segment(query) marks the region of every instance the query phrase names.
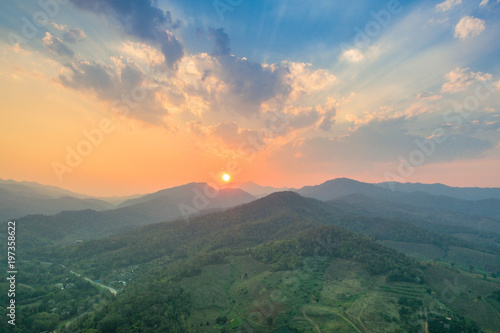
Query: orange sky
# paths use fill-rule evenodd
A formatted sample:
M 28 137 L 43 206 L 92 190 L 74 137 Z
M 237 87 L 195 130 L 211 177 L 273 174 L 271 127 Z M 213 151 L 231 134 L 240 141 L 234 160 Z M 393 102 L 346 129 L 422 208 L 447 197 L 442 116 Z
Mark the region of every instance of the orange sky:
M 295 42 L 286 40 L 290 51 L 269 47 L 267 56 L 251 54 L 243 32 L 237 28 L 242 21 L 235 16 L 222 24 L 216 18 L 200 28 L 177 10 L 181 26 L 160 26 L 160 37 L 142 38 L 139 33 L 122 28 L 120 19 L 112 15 L 100 15 L 69 5 L 24 42 L 16 43 L 6 39 L 0 40 L 0 98 L 2 102 L 0 129 L 0 178 L 34 181 L 88 194 L 103 196 L 145 193 L 194 181 L 211 181 L 214 175 L 229 171 L 235 182 L 251 181 L 263 185 L 294 187 L 317 184 L 336 177 L 346 177 L 369 182 L 386 182 L 388 173 L 397 175 L 400 181 L 434 183 L 438 182 L 453 186 L 500 187 L 500 76 L 497 53 L 499 24 L 485 14 L 473 20 L 473 29 L 457 22 L 472 18 L 453 12 L 444 12 L 424 3 L 401 14 L 366 46 L 344 50 L 338 46 L 344 42 L 353 47 L 353 36 L 339 29 L 339 40 L 329 48 L 323 44 L 299 47 L 310 40 L 300 35 Z M 11 3 L 4 12 L 4 37 L 22 33 L 17 18 L 41 9 L 34 2 L 23 7 Z M 401 160 L 408 160 L 420 154 L 425 159 L 407 176 L 397 171 Z M 422 155 L 418 141 L 434 145 L 432 153 Z M 436 144 L 436 130 L 446 135 L 446 140 Z M 331 38 L 320 31 L 314 39 Z M 455 25 L 441 23 L 445 17 Z M 464 12 L 477 10 L 464 5 Z M 260 47 L 258 39 L 252 40 L 256 47 Z M 170 48 L 160 48 L 166 42 Z

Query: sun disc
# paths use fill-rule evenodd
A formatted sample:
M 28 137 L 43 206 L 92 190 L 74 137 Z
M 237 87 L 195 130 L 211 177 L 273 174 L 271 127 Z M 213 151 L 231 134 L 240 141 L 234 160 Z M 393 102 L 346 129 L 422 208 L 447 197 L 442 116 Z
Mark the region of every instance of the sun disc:
M 222 180 L 225 182 L 229 182 L 231 178 L 229 174 L 226 173 L 222 175 Z

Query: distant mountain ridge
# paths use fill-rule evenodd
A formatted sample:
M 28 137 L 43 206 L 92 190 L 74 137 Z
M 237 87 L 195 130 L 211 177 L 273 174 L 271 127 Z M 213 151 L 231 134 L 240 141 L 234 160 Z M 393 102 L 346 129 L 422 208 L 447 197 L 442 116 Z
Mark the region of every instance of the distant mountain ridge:
M 375 184 L 364 183 L 346 178 L 332 179 L 317 186 L 306 186 L 296 191 L 304 196 L 313 198 L 324 201 L 333 200 L 345 196 L 355 194 L 360 194 L 371 197 L 390 201 L 403 204 L 409 204 L 414 206 L 437 209 L 444 211 L 458 212 L 470 215 L 481 216 L 486 216 L 500 219 L 500 200 L 496 199 L 469 200 L 459 199 L 442 195 L 437 195 L 422 191 L 418 191 L 411 192 L 407 191 L 403 192 L 391 190 Z M 425 185 L 418 188 L 425 190 Z
M 461 187 L 453 187 L 437 183 L 435 184 L 409 183 L 387 182 L 375 184 L 376 186 L 401 192 L 424 192 L 429 194 L 446 196 L 466 200 L 476 200 L 495 199 L 500 200 L 500 188 Z
M 31 214 L 39 213 L 48 214 L 55 214 L 64 211 L 90 209 L 98 211 L 109 209 L 115 207 L 111 203 L 93 198 L 80 198 L 69 196 L 64 192 L 55 190 L 46 192 L 41 188 L 31 188 L 23 184 L 5 183 L 0 183 L 0 221 L 5 221 L 9 219 L 14 219 Z
M 263 197 L 268 195 L 272 193 L 292 190 L 294 189 L 286 187 L 277 188 L 269 186 L 264 186 L 257 184 L 253 182 L 243 182 L 241 183 L 236 183 L 230 184 L 228 185 L 232 188 L 238 188 L 257 197 Z
M 346 178 L 339 178 L 330 180 L 318 185 L 312 186 L 306 186 L 295 191 L 304 196 L 313 198 L 324 201 L 331 200 L 344 196 L 354 194 L 362 194 L 371 196 L 384 195 L 388 193 L 388 190 L 376 186 L 372 184 L 360 182 L 358 181 Z
M 101 238 L 122 232 L 137 227 L 160 222 L 186 218 L 209 211 L 225 209 L 253 201 L 255 197 L 239 189 L 221 189 L 216 195 L 209 197 L 202 195 L 206 193 L 216 193 L 214 189 L 203 183 L 192 183 L 185 185 L 160 191 L 129 202 L 127 206 L 101 211 L 90 210 L 70 211 L 65 211 L 52 216 L 42 215 L 29 215 L 16 220 L 18 227 L 21 241 L 29 247 L 44 246 L 56 244 L 72 243 L 79 239 L 87 240 Z

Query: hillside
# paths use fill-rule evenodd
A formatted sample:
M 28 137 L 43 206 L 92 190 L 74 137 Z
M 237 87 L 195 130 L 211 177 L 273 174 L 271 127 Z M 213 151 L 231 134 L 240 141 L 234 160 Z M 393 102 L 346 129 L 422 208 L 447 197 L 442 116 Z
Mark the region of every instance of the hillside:
M 500 321 L 497 311 L 486 299 L 500 288 L 497 282 L 464 275 L 441 265 L 423 265 L 389 248 L 380 245 L 370 238 L 350 232 L 333 224 L 338 219 L 328 204 L 289 192 L 281 192 L 229 210 L 191 218 L 188 224 L 182 220 L 151 225 L 115 237 L 31 253 L 38 260 L 50 260 L 122 290 L 116 297 L 105 305 L 75 321 L 66 331 L 95 330 L 99 332 L 140 331 L 198 332 L 249 331 L 272 332 L 281 328 L 296 332 L 310 331 L 383 332 L 388 331 L 421 332 L 426 324 L 432 326 L 447 316 L 459 327 L 467 331 L 478 327 L 491 331 Z M 468 294 L 453 298 L 444 293 L 442 276 L 451 281 L 459 276 L 460 286 L 473 286 Z M 474 307 L 461 305 L 464 300 L 471 304 L 474 299 Z M 125 288 L 119 281 L 127 280 Z M 474 321 L 464 318 L 465 314 Z
M 400 220 L 419 226 L 432 231 L 453 235 L 467 239 L 472 239 L 477 238 L 476 244 L 488 244 L 500 242 L 500 221 L 494 218 L 473 216 L 457 212 L 445 211 L 435 208 L 424 208 L 405 203 L 400 203 L 383 199 L 367 196 L 360 194 L 353 194 L 328 201 L 335 209 L 348 212 L 355 212 L 359 215 L 373 217 L 383 217 L 391 219 Z

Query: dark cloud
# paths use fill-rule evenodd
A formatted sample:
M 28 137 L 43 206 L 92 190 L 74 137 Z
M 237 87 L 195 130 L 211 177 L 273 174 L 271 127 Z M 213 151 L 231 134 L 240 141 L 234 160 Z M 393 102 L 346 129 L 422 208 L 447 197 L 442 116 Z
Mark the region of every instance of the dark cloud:
M 153 42 L 160 44 L 162 53 L 164 54 L 167 64 L 172 67 L 184 56 L 184 50 L 182 44 L 170 33 L 166 32 L 165 29 L 174 30 L 179 26 L 179 22 L 173 22 L 170 12 L 165 12 L 159 8 L 150 0 L 70 0 L 73 4 L 82 9 L 93 12 L 97 14 L 104 14 L 112 16 L 119 22 L 126 33 L 137 38 Z
M 327 111 L 323 116 L 323 118 L 319 126 L 320 129 L 327 132 L 330 132 L 332 127 L 333 126 L 335 122 L 336 111 L 334 108 L 333 110 Z
M 125 62 L 119 73 L 113 67 L 94 62 L 74 61 L 65 65 L 69 73 L 59 75 L 59 80 L 64 86 L 78 90 L 94 93 L 100 99 L 111 103 L 112 111 L 117 112 L 122 115 L 156 125 L 164 125 L 162 118 L 168 114 L 159 101 L 157 101 L 153 90 L 146 88 L 144 75 L 138 66 L 133 63 Z
M 225 33 L 223 28 L 215 29 L 211 28 L 210 31 L 210 38 L 214 38 L 214 49 L 212 53 L 213 56 L 222 56 L 229 55 L 230 53 L 230 46 L 229 48 L 230 41 L 229 37 L 227 33 Z
M 277 96 L 287 96 L 290 92 L 291 88 L 285 80 L 286 68 L 266 66 L 249 60 L 232 56 L 218 57 L 221 68 L 220 72 L 216 76 L 228 86 L 228 91 L 221 96 L 216 100 L 212 101 L 212 109 L 217 110 L 222 110 L 247 116 L 256 116 L 260 112 L 262 103 Z
M 47 32 L 45 36 L 42 40 L 43 44 L 46 48 L 48 50 L 62 57 L 74 58 L 74 52 L 64 44 L 62 40 L 52 35 L 48 32 Z
M 99 98 L 107 100 L 113 98 L 116 94 L 118 79 L 115 73 L 109 67 L 93 62 L 74 62 L 66 65 L 66 68 L 70 70 L 70 75 L 59 75 L 60 82 L 65 86 L 79 90 L 93 90 Z

